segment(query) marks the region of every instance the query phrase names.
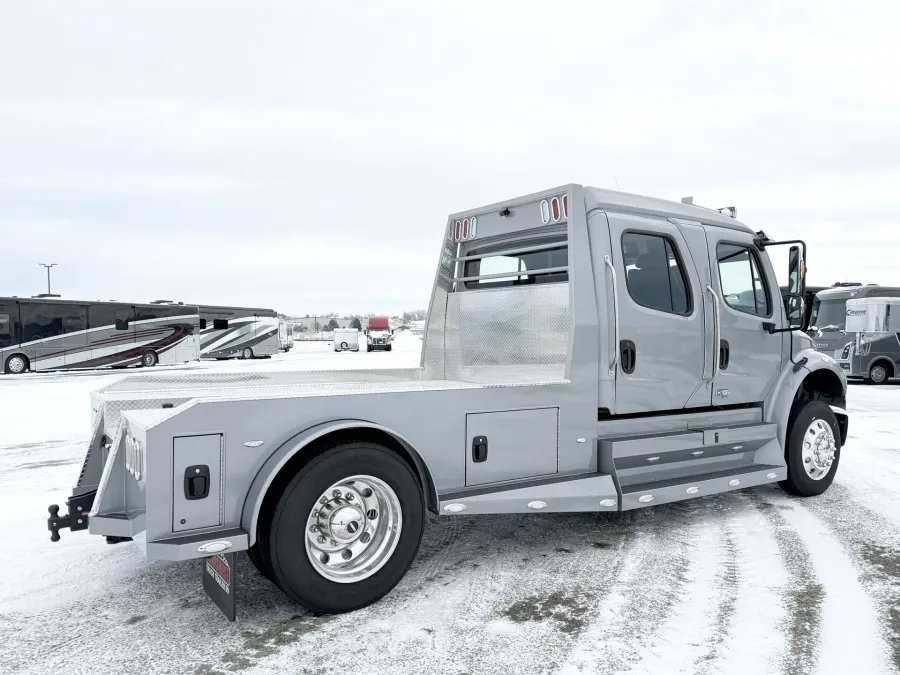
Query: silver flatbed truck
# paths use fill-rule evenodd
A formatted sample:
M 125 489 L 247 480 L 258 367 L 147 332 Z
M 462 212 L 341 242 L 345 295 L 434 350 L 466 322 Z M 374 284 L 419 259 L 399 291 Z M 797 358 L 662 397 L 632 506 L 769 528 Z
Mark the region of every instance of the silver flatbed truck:
M 92 394 L 93 432 L 66 515 L 54 505 L 47 525 L 56 541 L 61 528 L 86 529 L 113 542 L 132 539 L 148 559 L 202 560 L 204 588 L 229 617 L 234 619 L 235 552 L 246 550 L 257 569 L 297 602 L 316 612 L 337 613 L 364 607 L 383 597 L 401 580 L 418 552 L 426 515 L 624 511 L 772 483 L 801 496 L 819 495 L 831 485 L 847 435 L 846 378 L 832 357 L 814 350 L 810 338 L 792 327 L 802 321 L 806 249 L 804 242 L 776 242 L 716 210 L 572 184 L 450 216 L 441 244 L 419 368 L 322 372 L 199 373 L 170 378 L 130 376 Z M 789 302 L 784 303 L 766 249 L 791 243 Z

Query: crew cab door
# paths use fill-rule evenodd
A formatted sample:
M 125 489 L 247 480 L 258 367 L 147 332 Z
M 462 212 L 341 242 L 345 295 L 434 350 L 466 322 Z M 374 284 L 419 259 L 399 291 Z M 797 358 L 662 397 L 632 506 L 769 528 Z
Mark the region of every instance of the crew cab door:
M 689 248 L 679 228 L 667 220 L 645 216 L 608 213 L 613 265 L 616 273 L 617 301 L 618 323 L 615 395 L 615 414 L 676 410 L 696 403 L 695 391 L 707 385 L 703 379 L 707 343 L 704 327 L 704 303 L 701 282 Z
M 754 244 L 752 234 L 723 228 L 706 228 L 707 239 L 720 336 L 720 345 L 712 391 L 712 405 L 724 405 L 763 402 L 773 387 L 782 369 L 782 334 L 769 334 L 763 327 L 763 322 L 773 322 L 780 328 L 784 321 L 781 297 L 768 256 L 761 254 Z

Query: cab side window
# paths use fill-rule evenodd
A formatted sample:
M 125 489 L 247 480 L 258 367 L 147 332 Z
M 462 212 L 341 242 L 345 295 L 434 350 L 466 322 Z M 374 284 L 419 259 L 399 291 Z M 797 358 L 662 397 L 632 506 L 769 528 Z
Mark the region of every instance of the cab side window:
M 692 311 L 691 296 L 683 265 L 674 242 L 665 236 L 634 232 L 625 232 L 622 238 L 623 258 L 626 270 L 626 283 L 631 298 L 639 305 L 660 311 L 674 314 L 689 315 Z
M 771 316 L 771 301 L 760 261 L 757 253 L 746 246 L 720 242 L 717 246 L 717 257 L 719 274 L 724 302 L 735 310 L 762 317 Z

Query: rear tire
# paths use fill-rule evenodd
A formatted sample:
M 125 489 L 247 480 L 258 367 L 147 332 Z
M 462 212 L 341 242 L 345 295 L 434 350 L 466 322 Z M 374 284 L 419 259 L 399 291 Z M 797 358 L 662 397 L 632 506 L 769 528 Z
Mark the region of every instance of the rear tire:
M 253 359 L 254 357 L 252 348 L 247 347 L 242 350 L 240 357 L 243 360 Z
M 787 479 L 778 484 L 788 493 L 804 497 L 815 496 L 824 493 L 833 481 L 840 459 L 841 438 L 836 416 L 827 404 L 818 400 L 801 400 L 794 403 L 788 428 L 788 440 L 786 452 L 786 460 L 788 472 Z
M 389 345 L 385 347 L 385 351 L 389 351 L 388 352 L 392 351 L 392 345 Z
M 142 355 L 141 362 L 141 367 L 153 367 L 157 365 L 159 361 L 158 355 L 153 351 L 147 351 Z
M 418 551 L 425 523 L 423 493 L 417 477 L 408 464 L 387 448 L 367 442 L 354 442 L 331 448 L 313 458 L 290 479 L 268 517 L 260 521 L 258 536 L 260 568 L 271 572 L 270 577 L 290 598 L 314 612 L 334 614 L 356 610 L 376 602 L 392 590 L 404 576 Z M 321 546 L 330 551 L 323 562 Z M 342 545 L 341 537 L 353 542 Z
M 887 383 L 894 375 L 894 369 L 892 365 L 883 361 L 879 361 L 872 365 L 869 371 L 868 376 L 864 378 L 864 382 L 868 385 L 879 385 Z
M 27 357 L 22 354 L 13 354 L 7 358 L 4 367 L 4 372 L 7 374 L 22 374 L 30 369 L 30 363 Z

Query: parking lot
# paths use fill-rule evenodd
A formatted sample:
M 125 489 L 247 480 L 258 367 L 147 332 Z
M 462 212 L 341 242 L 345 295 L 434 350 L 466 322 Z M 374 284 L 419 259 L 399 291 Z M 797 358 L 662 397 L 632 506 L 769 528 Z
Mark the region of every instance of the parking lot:
M 229 624 L 202 591 L 200 563 L 146 562 L 133 544 L 106 545 L 102 538 L 64 531 L 60 542 L 52 544 L 46 529 L 47 504 L 64 503 L 77 472 L 89 431 L 89 392 L 125 375 L 120 371 L 0 377 L 0 486 L 9 515 L 0 525 L 0 672 L 41 674 L 168 673 L 488 673 L 893 673 L 900 672 L 900 439 L 897 428 L 900 386 L 850 386 L 850 433 L 834 486 L 821 498 L 795 499 L 770 486 L 622 514 L 431 517 L 414 568 L 390 595 L 367 609 L 338 616 L 314 616 L 290 602 L 241 555 L 238 559 L 238 619 Z M 335 353 L 327 343 L 297 343 L 292 351 L 269 360 L 202 363 L 157 370 L 161 373 L 202 368 L 261 370 L 417 366 L 421 341 L 403 333 L 391 353 Z

